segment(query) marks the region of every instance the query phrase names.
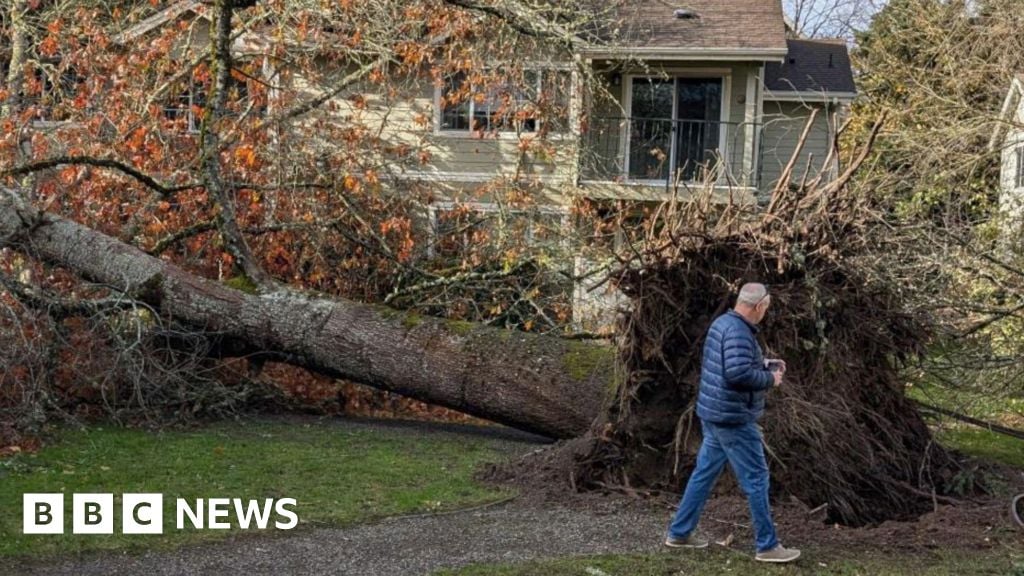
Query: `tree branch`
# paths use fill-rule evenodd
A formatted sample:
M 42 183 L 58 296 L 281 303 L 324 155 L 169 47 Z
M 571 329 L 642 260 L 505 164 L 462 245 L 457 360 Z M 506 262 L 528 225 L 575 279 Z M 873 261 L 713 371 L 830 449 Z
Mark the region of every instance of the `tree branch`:
M 122 161 L 106 158 L 99 158 L 88 156 L 61 156 L 37 161 L 0 172 L 0 177 L 15 177 L 34 173 L 62 166 L 88 166 L 111 169 L 119 172 L 134 179 L 162 196 L 166 197 L 185 190 L 201 187 L 203 183 L 195 182 L 179 185 L 172 185 L 163 183 Z
M 266 288 L 273 284 L 272 278 L 262 269 L 241 232 L 237 219 L 232 187 L 226 186 L 222 179 L 220 156 L 221 143 L 217 123 L 223 117 L 228 94 L 232 61 L 230 48 L 231 40 L 231 21 L 233 14 L 233 0 L 215 0 L 215 36 L 211 45 L 211 57 L 213 69 L 213 96 L 208 103 L 200 129 L 201 159 L 204 184 L 219 207 L 217 217 L 218 227 L 226 248 L 243 274 L 259 287 Z

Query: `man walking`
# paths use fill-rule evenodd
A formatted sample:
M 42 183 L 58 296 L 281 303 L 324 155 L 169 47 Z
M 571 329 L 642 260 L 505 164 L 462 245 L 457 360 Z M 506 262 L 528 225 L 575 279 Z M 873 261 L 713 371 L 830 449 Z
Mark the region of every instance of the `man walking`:
M 761 432 L 756 422 L 763 413 L 765 392 L 773 386 L 781 385 L 786 363 L 780 360 L 764 360 L 755 335 L 771 301 L 765 285 L 750 282 L 741 287 L 735 307 L 717 318 L 708 330 L 703 350 L 701 377 L 697 405 L 697 414 L 702 423 L 703 442 L 676 514 L 669 528 L 665 544 L 671 547 L 705 548 L 709 542 L 696 534 L 696 527 L 707 498 L 727 460 L 749 501 L 756 542 L 756 560 L 767 562 L 789 562 L 799 558 L 800 550 L 785 548 L 778 542 L 768 500 L 769 473 L 763 449 Z

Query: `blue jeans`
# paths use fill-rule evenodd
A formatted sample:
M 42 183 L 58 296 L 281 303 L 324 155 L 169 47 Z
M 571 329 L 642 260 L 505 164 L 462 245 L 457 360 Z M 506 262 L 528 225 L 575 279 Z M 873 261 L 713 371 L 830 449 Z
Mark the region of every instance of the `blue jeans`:
M 727 459 L 742 489 L 748 498 L 758 552 L 770 550 L 778 544 L 768 499 L 769 473 L 763 449 L 761 432 L 755 423 L 728 426 L 702 421 L 703 442 L 698 454 L 696 466 L 689 479 L 677 511 L 668 531 L 669 536 L 676 538 L 685 538 L 695 529 L 706 501 Z

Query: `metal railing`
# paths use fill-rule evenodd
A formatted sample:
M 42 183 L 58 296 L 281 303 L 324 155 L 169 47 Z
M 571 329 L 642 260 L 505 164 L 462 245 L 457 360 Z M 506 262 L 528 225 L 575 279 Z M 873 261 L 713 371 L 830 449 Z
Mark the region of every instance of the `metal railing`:
M 589 118 L 581 127 L 582 137 L 581 176 L 582 180 L 621 182 L 636 182 L 670 186 L 677 182 L 702 182 L 711 181 L 756 186 L 757 174 L 745 173 L 744 157 L 748 139 L 759 137 L 760 128 L 756 125 L 716 121 L 629 117 L 602 116 Z

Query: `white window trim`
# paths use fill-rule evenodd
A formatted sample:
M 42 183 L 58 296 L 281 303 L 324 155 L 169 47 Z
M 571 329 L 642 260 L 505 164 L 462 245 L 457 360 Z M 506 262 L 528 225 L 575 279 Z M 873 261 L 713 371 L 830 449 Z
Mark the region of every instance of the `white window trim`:
M 442 101 L 445 84 L 443 81 L 441 86 L 434 86 L 434 96 L 433 135 L 445 138 L 456 139 L 487 140 L 520 140 L 526 138 L 537 138 L 538 131 L 505 130 L 493 131 L 477 131 L 470 128 L 465 130 L 445 129 L 441 128 L 443 117 L 443 108 Z M 578 88 L 578 77 L 571 64 L 529 63 L 522 67 L 524 71 L 536 71 L 542 73 L 538 78 L 538 83 L 542 82 L 543 73 L 553 71 L 565 71 L 570 72 L 569 98 L 570 103 Z M 572 110 L 570 105 L 568 112 L 570 114 L 569 123 L 564 131 L 558 132 L 552 131 L 547 133 L 546 139 L 556 141 L 572 138 Z M 474 100 L 470 98 L 469 118 L 472 123 Z M 489 63 L 486 67 L 499 66 L 501 63 Z
M 512 208 L 493 202 L 470 202 L 436 201 L 431 203 L 427 206 L 431 240 L 428 246 L 428 256 L 433 257 L 439 224 L 438 219 L 438 212 L 452 210 L 458 207 L 467 207 L 472 211 L 486 214 L 503 212 L 531 214 L 535 212 L 544 215 L 555 215 L 560 216 L 560 225 L 563 231 L 568 231 L 570 223 L 570 210 L 568 206 L 541 204 L 524 208 Z M 560 243 L 564 248 L 568 248 L 569 234 L 563 234 Z M 532 229 L 528 229 L 527 245 L 533 245 Z
M 196 135 L 200 133 L 201 120 L 200 122 L 194 110 L 195 104 L 195 91 L 196 83 L 190 74 L 184 88 L 188 95 L 188 101 L 187 106 L 183 111 L 186 119 L 185 134 Z M 164 106 L 164 112 L 165 116 L 171 110 L 180 110 L 169 106 Z M 179 92 L 176 98 L 179 103 L 182 94 Z
M 660 78 L 664 79 L 666 75 L 673 79 L 682 77 L 697 78 L 722 78 L 722 102 L 720 114 L 720 131 L 719 138 L 721 155 L 727 171 L 731 170 L 728 164 L 728 146 L 726 128 L 730 114 L 732 71 L 728 69 L 710 68 L 687 68 L 685 69 L 665 69 L 663 74 L 623 74 L 624 94 L 624 108 L 627 114 L 626 121 L 620 129 L 620 144 L 623 170 L 621 175 L 622 183 L 658 186 L 664 186 L 672 180 L 650 179 L 634 179 L 629 177 L 629 123 L 632 117 L 633 78 Z M 674 95 L 673 100 L 672 119 L 675 121 L 678 98 Z M 673 146 L 670 159 L 670 166 L 674 166 L 675 147 Z

